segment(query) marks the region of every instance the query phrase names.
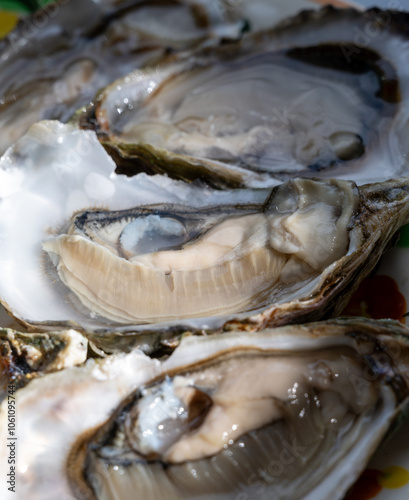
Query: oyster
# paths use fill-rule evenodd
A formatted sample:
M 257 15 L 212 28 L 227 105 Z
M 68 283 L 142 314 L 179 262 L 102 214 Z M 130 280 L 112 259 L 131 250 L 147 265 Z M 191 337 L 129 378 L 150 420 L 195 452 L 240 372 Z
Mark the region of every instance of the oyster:
M 4 272 L 0 285 L 3 305 L 18 319 L 30 325 L 39 325 L 39 330 L 48 327 L 79 324 L 102 325 L 93 320 L 88 312 L 85 317 L 73 309 L 71 303 L 66 301 L 66 293 L 53 283 L 54 279 L 48 276 L 45 268 L 46 258 L 42 263 L 42 242 L 79 209 L 87 207 L 108 207 L 113 210 L 124 210 L 132 207 L 137 203 L 166 203 L 186 204 L 189 200 L 191 206 L 222 205 L 229 202 L 234 204 L 263 203 L 269 191 L 252 192 L 248 191 L 227 192 L 212 191 L 199 186 L 190 186 L 161 176 L 151 177 L 143 175 L 130 178 L 115 174 L 115 165 L 99 143 L 94 133 L 81 131 L 70 125 L 64 125 L 58 122 L 43 122 L 32 127 L 29 133 L 18 141 L 0 160 L 0 237 L 2 248 L 0 259 Z M 22 221 L 27 224 L 23 238 L 14 229 L 21 225 Z
M 217 44 L 222 40 L 237 39 L 249 25 L 254 29 L 275 24 L 288 13 L 314 5 L 312 1 L 298 0 L 289 5 L 282 0 L 271 3 L 264 0 L 253 0 L 252 6 L 230 4 L 221 0 L 123 0 L 117 1 L 66 0 L 50 5 L 24 20 L 5 40 L 0 42 L 0 128 L 0 153 L 22 136 L 33 123 L 43 119 L 59 119 L 66 122 L 81 105 L 88 105 L 99 89 L 136 68 L 155 64 L 169 53 L 191 49 L 202 44 Z
M 18 497 L 27 500 L 81 499 L 120 500 L 136 496 L 148 499 L 201 498 L 206 482 L 206 493 L 218 499 L 259 497 L 265 499 L 342 499 L 408 401 L 408 329 L 396 322 L 346 319 L 263 331 L 250 335 L 235 332 L 221 336 L 186 338 L 171 357 L 162 362 L 148 358 L 137 351 L 97 361 L 91 359 L 85 366 L 43 376 L 17 392 L 18 422 Z M 4 403 L 0 411 L 0 437 L 6 441 L 7 421 Z M 0 484 L 3 499 L 12 498 L 5 475 Z M 5 464 L 7 449 L 0 449 L 0 462 Z
M 398 228 L 408 220 L 408 180 L 404 179 L 359 187 L 348 181 L 297 179 L 270 190 L 243 190 L 219 191 L 158 176 L 138 175 L 130 178 L 115 173 L 115 165 L 98 142 L 94 133 L 56 122 L 43 122 L 36 125 L 0 159 L 0 209 L 1 267 L 0 298 L 7 310 L 22 323 L 38 330 L 73 327 L 101 333 L 113 329 L 124 332 L 200 331 L 231 327 L 232 322 L 253 329 L 307 318 L 316 319 L 340 312 L 359 281 L 372 269 Z M 86 252 L 69 263 L 70 270 L 66 271 L 65 243 L 78 243 Z M 128 273 L 129 266 L 145 270 L 141 277 L 147 284 L 134 283 Z M 89 251 L 103 256 L 103 260 L 81 261 Z M 202 297 L 184 280 L 187 275 L 203 292 Z M 25 224 L 24 238 L 14 230 L 23 220 Z M 194 260 L 203 249 L 206 263 Z M 120 312 L 116 295 L 128 309 Z M 178 276 L 168 276 L 170 264 Z M 52 261 L 56 264 L 60 275 L 56 278 Z M 231 259 L 240 254 L 243 261 Z M 43 244 L 52 260 L 42 250 Z M 130 291 L 138 296 L 128 298 Z
M 362 184 L 407 175 L 409 77 L 406 61 L 408 54 L 407 15 L 374 9 L 363 13 L 350 9 L 325 8 L 318 12 L 305 12 L 268 32 L 247 35 L 235 43 L 182 55 L 152 69 L 136 71 L 115 82 L 98 94 L 90 107 L 76 116 L 82 127 L 96 130 L 101 141 L 123 172 L 166 173 L 173 177 L 187 180 L 200 179 L 216 187 L 254 187 L 274 185 L 296 176 L 344 178 Z

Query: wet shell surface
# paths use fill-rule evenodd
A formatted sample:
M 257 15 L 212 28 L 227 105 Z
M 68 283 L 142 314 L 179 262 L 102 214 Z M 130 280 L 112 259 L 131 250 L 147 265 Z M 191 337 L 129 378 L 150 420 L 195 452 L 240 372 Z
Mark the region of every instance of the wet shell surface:
M 76 331 L 72 330 L 44 333 L 23 333 L 10 329 L 0 329 L 0 401 L 6 397 L 9 385 L 13 384 L 14 390 L 25 385 L 38 376 L 47 373 L 58 371 L 71 366 L 81 365 L 87 360 L 88 339 Z

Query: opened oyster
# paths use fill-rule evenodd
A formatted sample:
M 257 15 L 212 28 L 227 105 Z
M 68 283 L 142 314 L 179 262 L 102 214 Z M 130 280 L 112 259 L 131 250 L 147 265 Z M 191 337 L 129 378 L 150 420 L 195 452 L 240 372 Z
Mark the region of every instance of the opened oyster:
M 109 86 L 98 95 L 87 112 L 78 115 L 81 126 L 96 129 L 103 144 L 124 172 L 166 173 L 173 177 L 188 180 L 201 179 L 216 187 L 264 186 L 275 185 L 291 177 L 299 176 L 340 178 L 354 180 L 359 184 L 385 180 L 407 174 L 409 115 L 408 103 L 409 75 L 406 62 L 408 55 L 407 15 L 374 10 L 363 13 L 350 9 L 338 11 L 331 7 L 316 12 L 303 13 L 268 33 L 246 35 L 240 42 L 185 54 L 155 68 L 134 72 Z
M 337 320 L 329 322 L 262 331 L 250 336 L 236 332 L 217 337 L 185 338 L 172 356 L 164 362 L 149 359 L 137 351 L 98 361 L 92 360 L 82 367 L 44 376 L 17 392 L 16 403 L 19 409 L 18 473 L 20 497 L 26 500 L 127 499 L 134 496 L 148 499 L 201 498 L 206 482 L 206 495 L 214 495 L 216 499 L 251 498 L 256 494 L 264 499 L 341 499 L 361 471 L 397 416 L 407 405 L 409 394 L 407 373 L 408 329 L 395 322 Z M 7 421 L 4 406 L 0 410 L 0 437 L 6 441 Z M 4 479 L 0 484 L 3 499 L 13 498 Z M 1 464 L 7 458 L 4 446 L 0 451 Z
M 22 136 L 32 124 L 42 119 L 59 119 L 66 122 L 80 106 L 88 105 L 98 90 L 131 71 L 149 64 L 154 65 L 170 52 L 185 50 L 203 44 L 210 45 L 231 39 L 240 38 L 244 29 L 272 26 L 288 13 L 314 5 L 312 1 L 302 0 L 293 1 L 290 6 L 283 0 L 271 2 L 264 0 L 253 0 L 249 6 L 247 2 L 237 5 L 221 0 L 151 0 L 147 2 L 137 0 L 103 1 L 81 0 L 66 0 L 48 6 L 26 19 L 4 40 L 0 42 L 0 128 L 0 153 Z
M 151 177 L 143 175 L 130 178 L 115 174 L 115 165 L 106 153 L 92 132 L 84 132 L 58 122 L 43 122 L 36 125 L 0 159 L 0 218 L 2 251 L 0 257 L 4 271 L 0 285 L 3 305 L 17 318 L 31 325 L 45 323 L 44 327 L 63 323 L 101 326 L 88 311 L 85 316 L 75 310 L 67 300 L 66 291 L 54 283 L 55 279 L 47 274 L 46 265 L 48 258 L 42 256 L 42 242 L 78 210 L 87 207 L 108 207 L 113 210 L 123 210 L 133 207 L 137 203 L 153 203 L 164 202 L 182 204 L 189 202 L 191 206 L 222 205 L 228 203 L 238 204 L 263 203 L 269 192 L 231 192 L 209 191 L 200 186 L 190 187 L 182 182 L 174 182 L 163 176 Z M 19 235 L 14 229 L 22 224 L 27 224 Z
M 237 190 L 220 192 L 171 180 L 163 176 L 150 177 L 143 174 L 129 178 L 114 173 L 115 166 L 93 134 L 56 122 L 43 122 L 33 127 L 0 161 L 0 223 L 2 279 L 0 283 L 0 296 L 3 304 L 14 317 L 32 328 L 52 328 L 57 325 L 102 331 L 114 327 L 123 331 L 163 331 L 163 326 L 181 331 L 221 328 L 233 320 L 257 329 L 266 324 L 275 325 L 304 318 L 319 318 L 340 311 L 358 283 L 373 267 L 397 229 L 408 220 L 409 204 L 407 178 L 358 188 L 353 183 L 344 181 L 293 180 L 270 191 Z M 14 230 L 23 222 L 24 239 Z M 57 279 L 51 261 L 59 273 Z M 42 250 L 43 245 L 51 259 Z

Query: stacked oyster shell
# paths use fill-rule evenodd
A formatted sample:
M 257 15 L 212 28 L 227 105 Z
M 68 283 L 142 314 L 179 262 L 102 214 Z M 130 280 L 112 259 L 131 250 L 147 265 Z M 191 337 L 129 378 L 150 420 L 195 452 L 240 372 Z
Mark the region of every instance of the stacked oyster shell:
M 310 323 L 339 315 L 361 280 L 372 271 L 399 228 L 409 221 L 408 131 L 409 107 L 407 16 L 391 12 L 324 9 L 304 12 L 266 31 L 257 31 L 262 16 L 244 3 L 217 16 L 218 3 L 193 1 L 86 3 L 93 15 L 82 27 L 64 17 L 76 3 L 62 7 L 31 48 L 21 42 L 16 53 L 12 34 L 3 46 L 3 68 L 15 72 L 34 49 L 42 53 L 43 77 L 58 84 L 53 65 L 63 59 L 64 72 L 76 80 L 65 100 L 57 101 L 32 82 L 36 72 L 28 73 L 19 90 L 7 89 L 0 118 L 5 124 L 16 112 L 12 104 L 27 84 L 39 107 L 24 117 L 24 124 L 43 118 L 71 119 L 69 123 L 49 120 L 34 124 L 0 159 L 0 298 L 5 309 L 30 332 L 0 331 L 3 398 L 11 381 L 18 386 L 18 499 L 124 499 L 134 495 L 149 498 L 288 498 L 341 499 L 409 401 L 408 359 L 409 331 L 397 322 L 342 319 Z M 69 41 L 43 55 L 42 39 L 57 37 L 59 29 Z M 7 398 L 0 408 L 0 436 L 7 440 Z M 160 21 L 158 12 L 184 25 L 183 36 Z M 88 82 L 111 83 L 89 102 L 96 90 L 94 83 L 84 87 L 84 74 Z M 373 34 L 365 45 L 357 43 L 356 31 Z M 0 449 L 1 470 L 7 470 L 7 449 Z M 13 498 L 4 478 L 1 498 Z M 107 72 L 113 56 L 118 62 L 112 73 Z M 258 9 L 271 9 L 271 2 L 260 2 Z M 4 124 L 4 141 L 13 140 Z

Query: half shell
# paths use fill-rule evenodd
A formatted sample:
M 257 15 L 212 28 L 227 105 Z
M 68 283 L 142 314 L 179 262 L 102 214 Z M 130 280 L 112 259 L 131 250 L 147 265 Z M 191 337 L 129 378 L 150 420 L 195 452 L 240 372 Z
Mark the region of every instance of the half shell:
M 88 111 L 77 116 L 82 127 L 95 129 L 104 145 L 123 172 L 166 173 L 173 177 L 187 180 L 200 179 L 216 187 L 231 187 L 275 185 L 291 177 L 299 176 L 340 178 L 357 181 L 358 185 L 407 175 L 409 100 L 408 45 L 408 18 L 404 14 L 374 9 L 366 12 L 326 8 L 318 12 L 304 12 L 271 31 L 246 35 L 240 42 L 185 54 L 150 69 L 134 72 L 109 86 L 97 96 Z
M 236 332 L 217 337 L 186 339 L 169 359 L 161 363 L 134 352 L 97 361 L 91 360 L 85 366 L 43 376 L 17 392 L 16 403 L 19 410 L 18 474 L 20 495 L 27 500 L 75 499 L 122 500 L 136 495 L 147 499 L 200 498 L 206 482 L 206 494 L 213 494 L 218 500 L 257 495 L 264 499 L 341 499 L 359 474 L 396 418 L 407 405 L 409 394 L 407 373 L 408 351 L 408 330 L 399 323 L 361 320 L 339 320 L 329 322 L 262 331 L 252 335 Z M 7 421 L 3 403 L 0 413 L 0 437 L 6 441 Z M 0 484 L 3 499 L 12 498 L 4 477 Z M 4 446 L 0 451 L 1 464 L 7 458 Z
M 399 227 L 408 221 L 409 203 L 407 178 L 356 188 L 353 183 L 342 181 L 295 180 L 271 190 L 237 190 L 220 192 L 171 180 L 161 176 L 149 177 L 143 174 L 129 178 L 114 173 L 115 166 L 93 134 L 54 122 L 44 122 L 33 127 L 0 161 L 0 199 L 1 270 L 0 295 L 2 302 L 12 315 L 31 328 L 75 327 L 101 332 L 113 329 L 124 332 L 207 330 L 230 328 L 233 323 L 252 329 L 309 318 L 316 319 L 339 313 L 358 283 L 374 266 Z M 244 301 L 238 286 L 228 287 L 240 304 L 215 310 L 210 303 L 202 310 L 197 300 L 183 310 L 175 297 L 164 312 L 154 308 L 124 318 L 87 307 L 87 302 L 79 303 L 77 290 L 50 275 L 50 259 L 42 250 L 43 243 L 61 270 L 64 261 L 58 257 L 59 251 L 52 241 L 85 241 L 81 234 L 55 237 L 57 233 L 77 232 L 76 223 L 91 220 L 88 226 L 113 252 L 105 246 L 101 253 L 114 257 L 110 273 L 99 274 L 107 280 L 98 285 L 109 303 L 117 292 L 129 290 L 123 284 L 129 277 L 114 266 L 128 262 L 117 251 L 115 236 L 123 231 L 122 242 L 136 259 L 151 267 L 156 248 L 134 249 L 140 233 L 143 246 L 147 237 L 159 238 L 168 250 L 156 252 L 158 258 L 184 256 L 191 251 L 191 271 L 195 274 L 194 248 L 201 248 L 220 228 L 221 248 L 205 255 L 211 265 L 198 264 L 198 275 L 208 272 L 207 294 L 224 284 L 211 269 L 218 254 L 222 262 L 228 253 L 237 251 L 251 263 L 251 248 L 256 248 L 268 267 L 258 269 L 258 260 L 247 278 L 255 281 Z M 87 274 L 91 280 L 98 275 L 98 265 L 104 269 L 106 261 L 94 260 Z M 171 284 L 167 268 L 161 268 L 157 278 Z M 195 294 L 182 281 L 174 290 Z M 138 287 L 148 298 L 152 287 L 150 283 Z M 234 251 L 228 248 L 233 236 L 241 242 Z M 72 229 L 67 221 L 79 210 L 87 207 L 87 211 L 74 215 Z M 283 267 L 287 261 L 299 263 L 292 269 Z M 235 272 L 224 275 L 228 282 L 234 280 Z M 243 222 L 256 218 L 258 223 L 248 226 Z M 279 272 L 269 276 L 262 273 L 275 269 Z M 117 229 L 112 234 L 101 229 L 112 227 Z M 24 221 L 20 235 L 15 231 Z M 144 227 L 148 218 L 153 228 Z M 128 225 L 130 214 L 136 222 Z M 174 262 L 175 270 L 183 264 Z M 337 240 L 341 246 L 332 248 Z

